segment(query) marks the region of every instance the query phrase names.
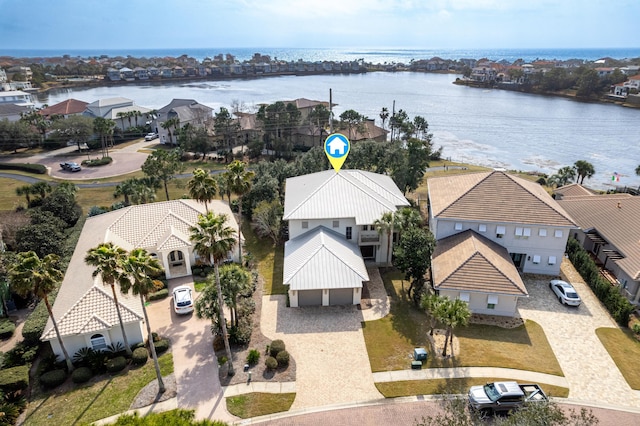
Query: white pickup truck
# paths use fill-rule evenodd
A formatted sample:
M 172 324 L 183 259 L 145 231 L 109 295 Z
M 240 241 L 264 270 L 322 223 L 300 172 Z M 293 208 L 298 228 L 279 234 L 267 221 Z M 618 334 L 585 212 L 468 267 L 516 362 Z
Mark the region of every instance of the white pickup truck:
M 541 388 L 536 384 L 521 384 L 511 381 L 498 382 L 488 383 L 482 386 L 475 386 L 471 387 L 468 394 L 469 400 L 469 405 L 471 409 L 482 412 L 484 414 L 492 414 L 496 412 L 506 412 L 520 408 L 527 402 L 540 401 L 546 401 L 547 397 Z

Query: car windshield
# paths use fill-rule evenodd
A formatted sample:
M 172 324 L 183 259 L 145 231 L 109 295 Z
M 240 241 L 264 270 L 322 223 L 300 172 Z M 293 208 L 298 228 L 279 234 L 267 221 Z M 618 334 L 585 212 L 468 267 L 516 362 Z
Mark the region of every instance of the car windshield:
M 486 394 L 491 401 L 495 401 L 499 399 L 500 395 L 496 388 L 495 388 L 494 384 L 490 383 L 491 384 L 487 384 L 484 386 L 484 390 Z

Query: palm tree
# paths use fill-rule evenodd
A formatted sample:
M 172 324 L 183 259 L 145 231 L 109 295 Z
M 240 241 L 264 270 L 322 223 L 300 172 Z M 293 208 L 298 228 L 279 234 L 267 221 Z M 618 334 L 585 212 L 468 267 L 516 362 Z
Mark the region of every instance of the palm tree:
M 238 160 L 235 160 L 227 166 L 227 170 L 224 174 L 226 178 L 228 189 L 236 195 L 238 196 L 238 219 L 238 235 L 239 263 L 242 264 L 242 245 L 240 231 L 241 233 L 242 213 L 242 201 L 243 195 L 249 191 L 251 187 L 254 172 L 246 170 L 246 164 Z
M 180 121 L 178 117 L 173 117 L 161 123 L 161 127 L 166 130 L 168 131 L 169 136 L 170 140 L 170 144 L 173 145 L 173 136 L 172 129 L 175 131 L 180 125 Z
M 131 204 L 130 199 L 135 193 L 137 182 L 137 178 L 130 178 L 125 180 L 121 183 L 116 186 L 113 196 L 116 198 L 120 196 L 124 196 L 124 203 L 127 207 Z
M 67 365 L 68 371 L 73 371 L 74 367 L 62 340 L 56 319 L 53 314 L 51 305 L 47 296 L 56 288 L 63 278 L 63 274 L 57 267 L 59 257 L 54 254 L 49 254 L 40 259 L 34 251 L 18 253 L 16 263 L 9 269 L 9 279 L 15 292 L 24 297 L 33 294 L 40 299 L 44 300 L 49 316 L 52 321 L 56 335 Z
M 156 289 L 154 284 L 152 275 L 162 272 L 162 268 L 157 259 L 151 257 L 145 249 L 135 248 L 123 258 L 122 269 L 129 279 L 118 281 L 123 293 L 127 293 L 130 288 L 134 295 L 139 295 L 142 308 L 147 329 L 149 348 L 153 359 L 159 387 L 159 393 L 164 393 L 166 389 L 162 377 L 154 344 L 150 325 L 145 303 L 145 298 L 148 294 Z
M 443 308 L 445 308 L 447 299 L 436 294 L 423 294 L 420 304 L 421 308 L 425 310 L 429 317 L 430 323 L 430 335 L 433 336 L 434 330 L 437 323 L 443 315 Z
M 410 207 L 404 207 L 396 212 L 395 225 L 397 228 L 399 234 L 409 229 L 414 227 L 418 227 L 422 224 L 423 220 L 418 210 L 414 208 Z
M 453 329 L 458 326 L 465 326 L 468 324 L 471 313 L 469 309 L 468 303 L 459 299 L 454 300 L 447 300 L 442 311 L 442 316 L 440 320 L 447 328 L 445 338 L 445 342 L 442 355 L 446 357 L 447 349 L 447 342 L 453 343 Z
M 55 187 L 55 192 L 58 193 L 63 193 L 75 198 L 78 189 L 76 185 L 71 182 L 65 181 L 60 183 Z
M 387 238 L 387 264 L 390 265 L 391 263 L 391 243 L 394 226 L 396 225 L 396 215 L 392 212 L 385 212 L 380 219 L 376 219 L 373 224 L 380 235 L 386 232 Z
M 385 123 L 389 116 L 389 113 L 388 108 L 384 107 L 383 107 L 379 115 L 381 119 L 382 123 L 382 128 L 385 129 Z
M 635 174 L 639 176 L 640 176 L 640 165 L 638 165 L 635 170 Z
M 594 166 L 590 163 L 584 160 L 579 160 L 574 163 L 574 168 L 577 174 L 576 182 L 582 184 L 585 178 L 591 178 L 595 173 Z
M 194 199 L 205 204 L 205 208 L 207 213 L 209 212 L 207 203 L 213 200 L 217 192 L 217 185 L 216 181 L 209 173 L 202 169 L 197 169 L 193 172 L 193 176 L 189 181 L 187 185 L 189 191 L 189 195 Z
M 195 243 L 194 248 L 199 257 L 208 258 L 209 263 L 214 266 L 215 276 L 217 291 L 220 321 L 228 362 L 228 375 L 231 376 L 235 374 L 232 360 L 232 355 L 229 344 L 226 322 L 224 316 L 223 301 L 223 297 L 220 280 L 219 268 L 219 264 L 222 260 L 226 259 L 236 242 L 235 238 L 233 237 L 234 231 L 231 227 L 226 226 L 227 217 L 223 214 L 217 215 L 209 211 L 206 215 L 200 215 L 197 225 L 190 228 L 191 236 L 191 240 Z
M 124 342 L 126 353 L 130 356 L 132 352 L 126 334 L 123 322 L 115 284 L 120 281 L 128 279 L 122 270 L 122 263 L 126 255 L 126 251 L 110 242 L 103 243 L 96 247 L 89 250 L 85 258 L 85 262 L 90 265 L 96 267 L 92 275 L 94 278 L 100 274 L 103 284 L 110 285 L 111 289 Z
M 30 205 L 31 185 L 22 185 L 24 186 L 17 187 L 15 190 L 17 196 L 21 196 L 24 195 L 26 199 L 27 204 L 27 208 Z
M 127 116 L 127 112 L 123 112 L 121 111 L 116 114 L 116 117 L 121 120 L 121 128 L 124 132 L 124 118 L 128 117 Z
M 31 185 L 31 193 L 39 196 L 42 201 L 45 197 L 46 199 L 47 194 L 52 192 L 53 188 L 48 182 L 41 181 Z

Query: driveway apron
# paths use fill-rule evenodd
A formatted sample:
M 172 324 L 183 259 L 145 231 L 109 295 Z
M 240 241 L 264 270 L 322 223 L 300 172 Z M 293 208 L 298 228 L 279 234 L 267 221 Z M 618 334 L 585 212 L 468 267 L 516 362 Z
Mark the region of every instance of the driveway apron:
M 574 308 L 561 305 L 548 286 L 549 277 L 525 277 L 525 282 L 530 298 L 519 301 L 519 312 L 523 318 L 530 319 L 541 325 L 566 377 L 570 387 L 569 398 L 596 403 L 605 403 L 623 406 L 640 407 L 640 399 L 637 392 L 631 389 L 595 333 L 596 329 L 603 327 L 616 328 L 616 324 L 587 285 L 577 278 L 570 280 L 583 300 L 580 307 Z M 563 273 L 568 272 L 570 277 L 579 277 L 567 259 L 563 259 L 562 269 Z
M 277 295 L 263 297 L 261 328 L 264 335 L 272 339 L 282 339 L 291 355 L 296 361 L 296 379 L 297 395 L 290 410 L 295 410 L 328 405 L 372 400 L 383 397 L 375 387 L 362 331 L 361 323 L 363 316 L 356 306 L 338 306 L 291 308 L 286 308 L 286 296 Z

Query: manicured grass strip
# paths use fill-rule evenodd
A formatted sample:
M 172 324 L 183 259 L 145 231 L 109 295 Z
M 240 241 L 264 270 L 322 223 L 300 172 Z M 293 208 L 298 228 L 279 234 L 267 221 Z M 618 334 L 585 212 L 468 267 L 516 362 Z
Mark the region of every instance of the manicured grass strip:
M 227 409 L 231 414 L 244 419 L 281 412 L 289 410 L 295 398 L 296 393 L 250 393 L 226 398 Z
M 640 360 L 640 342 L 634 337 L 633 332 L 627 329 L 609 328 L 598 328 L 596 333 L 601 342 L 606 349 L 630 387 L 635 390 L 640 390 L 640 369 L 638 369 L 637 363 L 631 360 Z
M 282 284 L 283 278 L 283 269 L 284 249 L 283 245 L 274 246 L 271 240 L 267 239 L 262 239 L 257 236 L 247 221 L 243 221 L 242 232 L 245 238 L 245 246 L 247 251 L 251 253 L 256 262 L 258 271 L 260 275 L 264 280 L 264 287 L 265 295 L 274 294 L 287 294 L 288 288 Z
M 460 350 L 454 357 L 443 360 L 432 357 L 433 350 L 427 338 L 429 331 L 429 324 L 426 314 L 406 299 L 407 281 L 403 287 L 402 275 L 395 271 L 383 273 L 383 281 L 392 301 L 389 315 L 379 320 L 363 323 L 363 331 L 371 365 L 372 372 L 406 369 L 410 367 L 410 355 L 415 347 L 426 347 L 430 355 L 427 361 L 427 368 L 440 367 L 458 367 L 467 366 L 512 368 L 562 376 L 562 371 L 556 358 L 541 327 L 533 321 L 528 321 L 521 327 L 510 329 L 494 326 L 473 324 L 466 327 L 457 327 L 454 332 L 460 343 Z
M 378 390 L 387 398 L 391 398 L 418 395 L 462 394 L 466 394 L 471 386 L 482 385 L 489 382 L 502 381 L 511 381 L 514 379 L 496 378 L 486 378 L 464 378 L 442 379 L 423 380 L 388 382 L 383 382 L 375 383 Z M 549 396 L 566 398 L 570 392 L 568 388 L 538 383 L 546 394 Z
M 34 425 L 85 425 L 97 420 L 114 415 L 128 410 L 135 397 L 141 389 L 156 378 L 153 362 L 150 358 L 144 366 L 87 386 L 81 386 L 65 393 L 59 393 L 54 390 L 34 396 L 27 407 L 25 424 Z M 173 359 L 171 353 L 166 353 L 159 358 L 161 373 L 165 376 L 173 373 Z

